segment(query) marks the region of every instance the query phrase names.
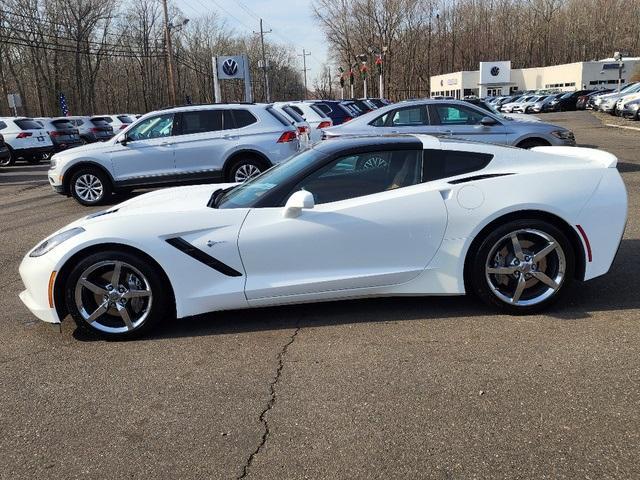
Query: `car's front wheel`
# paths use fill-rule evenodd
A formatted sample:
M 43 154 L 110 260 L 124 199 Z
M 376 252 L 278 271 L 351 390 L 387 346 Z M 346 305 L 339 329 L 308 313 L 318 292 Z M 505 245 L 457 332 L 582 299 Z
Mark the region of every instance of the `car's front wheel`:
M 521 314 L 537 312 L 558 299 L 568 288 L 574 276 L 575 264 L 575 255 L 570 243 L 562 231 L 550 223 L 535 219 L 524 219 L 510 222 L 492 230 L 483 240 L 474 256 L 471 275 L 471 284 L 476 294 L 485 302 L 510 313 Z
M 69 274 L 65 287 L 65 298 L 68 311 L 80 329 L 108 338 L 119 339 L 127 339 L 139 336 L 149 331 L 163 319 L 171 309 L 171 297 L 165 281 L 158 270 L 138 256 L 122 251 L 108 250 L 90 255 L 78 263 Z
M 73 174 L 70 183 L 70 188 L 72 196 L 81 204 L 87 206 L 92 206 L 100 204 L 111 195 L 112 190 L 110 181 L 104 173 L 94 168 L 84 168 Z

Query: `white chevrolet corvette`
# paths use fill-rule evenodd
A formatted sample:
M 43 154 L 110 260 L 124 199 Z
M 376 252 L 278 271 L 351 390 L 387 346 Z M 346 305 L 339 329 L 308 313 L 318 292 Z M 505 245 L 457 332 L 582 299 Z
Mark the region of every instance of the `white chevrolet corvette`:
M 377 296 L 459 295 L 472 292 L 489 304 L 512 314 L 540 311 L 567 290 L 573 280 L 588 280 L 608 272 L 621 241 L 627 217 L 627 194 L 613 155 L 595 150 L 570 147 L 539 147 L 531 150 L 418 136 L 327 140 L 241 185 L 204 185 L 166 189 L 148 193 L 79 220 L 59 230 L 28 253 L 19 268 L 26 289 L 19 296 L 33 314 L 45 322 L 58 323 L 69 313 L 80 327 L 109 337 L 124 338 L 144 334 L 164 318 L 185 317 L 212 311 Z

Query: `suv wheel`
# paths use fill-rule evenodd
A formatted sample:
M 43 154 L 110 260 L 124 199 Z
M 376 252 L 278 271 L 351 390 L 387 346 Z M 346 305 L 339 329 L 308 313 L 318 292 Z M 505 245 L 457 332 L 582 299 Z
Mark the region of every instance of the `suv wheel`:
M 92 206 L 101 204 L 104 200 L 110 196 L 111 192 L 111 185 L 109 180 L 104 173 L 94 168 L 88 168 L 80 170 L 73 175 L 69 186 L 72 196 L 81 204 L 87 206 Z
M 472 260 L 471 283 L 473 290 L 483 301 L 508 313 L 517 314 L 533 313 L 541 310 L 559 298 L 568 288 L 573 278 L 575 266 L 575 254 L 570 243 L 563 232 L 550 223 L 535 219 L 523 219 L 509 222 L 493 230 L 484 238 Z
M 230 182 L 242 183 L 258 175 L 266 170 L 264 163 L 254 157 L 246 157 L 240 159 L 233 164 L 229 171 L 228 177 L 226 180 Z
M 9 152 L 9 156 L 5 159 L 0 160 L 0 166 L 3 167 L 10 166 L 14 164 L 15 164 L 16 158 L 15 160 L 15 155 L 12 149 L 10 147 L 8 148 Z

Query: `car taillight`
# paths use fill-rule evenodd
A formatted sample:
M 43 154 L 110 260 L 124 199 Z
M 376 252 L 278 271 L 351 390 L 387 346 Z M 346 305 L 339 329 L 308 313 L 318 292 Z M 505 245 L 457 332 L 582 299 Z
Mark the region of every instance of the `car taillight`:
M 32 133 L 30 132 L 22 132 L 18 134 L 16 138 L 21 139 L 27 138 L 32 136 Z
M 348 116 L 346 117 L 345 118 L 343 122 L 344 123 L 351 121 L 353 118 Z
M 57 131 L 52 131 L 50 132 L 49 133 L 50 137 L 57 137 L 61 135 L 61 133 Z
M 300 134 L 304 134 L 308 132 L 309 130 L 310 129 L 306 126 L 300 126 L 298 127 L 298 131 Z
M 286 143 L 291 142 L 297 139 L 297 133 L 293 131 L 287 131 L 282 133 L 277 142 L 278 143 Z
M 320 122 L 317 128 L 320 129 L 327 128 L 332 126 L 332 122 L 330 121 L 324 121 Z
M 94 127 L 95 128 L 91 128 L 90 131 L 94 133 L 98 133 L 102 131 L 102 129 Z
M 128 124 L 123 124 L 120 126 L 120 130 L 122 130 L 128 127 L 130 125 Z

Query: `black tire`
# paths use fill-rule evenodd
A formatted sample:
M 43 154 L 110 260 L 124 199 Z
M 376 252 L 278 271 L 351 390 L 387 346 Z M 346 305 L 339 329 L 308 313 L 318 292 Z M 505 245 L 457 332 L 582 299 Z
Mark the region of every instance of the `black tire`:
M 544 140 L 540 139 L 528 139 L 521 141 L 517 146 L 517 147 L 525 149 L 529 149 L 540 146 L 549 146 L 550 144 Z
M 102 252 L 94 253 L 81 260 L 72 269 L 64 285 L 64 298 L 69 313 L 80 330 L 103 338 L 115 340 L 127 340 L 140 337 L 148 333 L 159 325 L 165 319 L 174 317 L 174 307 L 170 288 L 164 276 L 155 265 L 149 263 L 139 256 L 127 252 L 116 250 L 109 250 Z M 132 278 L 124 272 L 133 272 L 126 266 L 132 266 L 143 276 L 152 296 L 143 298 L 138 305 L 140 311 L 137 315 L 133 306 L 134 298 L 129 300 L 128 305 L 118 308 L 109 305 L 108 309 L 91 323 L 85 320 L 76 300 L 76 294 L 80 277 L 89 269 L 98 264 L 105 264 L 103 268 L 108 268 L 109 263 L 121 262 L 122 273 L 120 279 Z M 94 294 L 84 287 L 80 287 L 81 291 L 81 304 L 85 315 L 91 310 L 99 307 Z M 104 331 L 109 328 L 116 329 L 127 328 L 125 322 L 118 314 L 120 308 L 126 308 L 131 321 L 135 320 L 138 314 L 141 322 L 130 329 L 120 332 Z M 102 277 L 93 278 L 88 275 L 86 277 L 92 284 L 107 288 L 107 284 L 103 285 L 97 285 Z M 108 282 L 109 274 L 107 269 L 106 278 L 103 282 Z M 121 280 L 131 288 L 130 283 Z M 100 293 L 95 295 L 100 298 Z
M 269 168 L 263 160 L 251 155 L 248 155 L 235 159 L 229 168 L 225 180 L 228 182 L 243 182 L 263 172 Z
M 110 198 L 113 189 L 110 180 L 107 175 L 97 168 L 86 167 L 81 169 L 74 173 L 69 184 L 69 191 L 76 201 L 85 206 L 91 206 L 100 205 Z M 84 186 L 91 185 L 95 178 L 97 181 L 95 191 L 100 191 L 100 194 L 95 196 L 88 193 L 88 190 L 83 190 Z
M 11 166 L 15 164 L 16 160 L 15 154 L 11 148 L 12 147 L 8 147 L 9 155 L 9 157 L 0 161 L 0 167 L 4 167 Z
M 570 287 L 575 274 L 575 254 L 570 242 L 562 231 L 552 224 L 542 220 L 525 218 L 509 222 L 496 228 L 492 228 L 481 241 L 475 250 L 470 252 L 469 274 L 468 278 L 471 291 L 488 305 L 510 314 L 530 314 L 543 310 L 563 296 Z M 539 253 L 544 246 L 542 242 L 538 245 L 529 239 L 542 239 L 541 234 L 551 239 L 557 247 L 537 261 L 533 256 Z M 522 260 L 518 261 L 514 253 L 515 247 L 512 252 L 508 252 L 512 234 L 515 233 L 522 250 Z M 521 269 L 511 274 L 493 274 L 491 269 Z M 544 275 L 558 286 L 554 289 L 534 275 Z M 527 285 L 513 304 L 520 280 Z M 514 295 L 508 299 L 511 289 Z M 504 248 L 499 248 L 506 241 Z M 496 252 L 499 257 L 493 256 Z

